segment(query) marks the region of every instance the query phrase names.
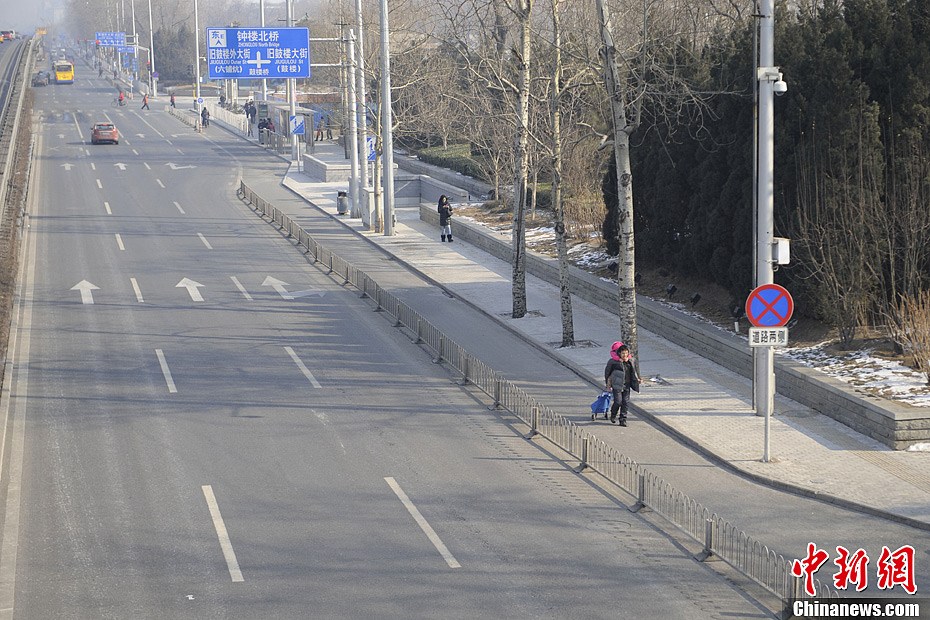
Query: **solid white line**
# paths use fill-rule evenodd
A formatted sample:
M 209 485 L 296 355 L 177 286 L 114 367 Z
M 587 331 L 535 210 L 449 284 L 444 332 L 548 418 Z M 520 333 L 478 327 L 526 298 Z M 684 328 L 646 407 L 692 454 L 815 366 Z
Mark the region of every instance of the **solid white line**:
M 137 155 L 138 157 L 139 153 L 136 149 L 132 149 L 132 152 L 136 155 Z
M 135 293 L 138 303 L 144 303 L 144 301 L 141 290 L 135 278 L 130 278 L 132 287 Z
M 165 188 L 165 186 L 160 179 L 156 179 L 157 183 L 163 188 Z
M 197 233 L 197 234 L 200 239 L 204 244 L 206 248 L 212 250 L 213 248 L 209 242 L 207 240 L 202 233 Z
M 461 566 L 442 541 L 396 481 L 391 477 L 385 477 L 384 479 L 394 492 L 440 554 L 443 557 L 450 568 L 460 568 Z
M 222 551 L 227 564 L 230 575 L 233 582 L 243 582 L 244 580 L 225 525 L 213 492 L 211 485 L 203 485 L 202 488 L 217 534 Z
M 307 367 L 299 358 L 290 346 L 285 346 L 284 349 L 298 366 L 302 372 L 308 379 L 314 387 L 314 388 L 321 389 L 322 387 Z
M 178 148 L 176 149 L 178 153 L 183 155 L 184 153 L 182 149 Z
M 96 183 L 99 189 L 102 189 L 102 184 L 100 180 L 98 179 L 96 179 Z
M 236 287 L 240 290 L 247 300 L 252 301 L 253 299 L 249 293 L 235 276 L 230 276 L 232 280 Z
M 123 242 L 119 233 L 116 233 L 115 235 L 117 243 L 119 250 L 124 251 L 125 249 Z
M 146 162 L 143 162 L 145 167 L 149 170 L 151 170 L 151 166 Z
M 104 202 L 104 206 L 106 211 L 108 215 L 112 215 L 112 212 L 110 206 L 108 202 Z
M 161 349 L 154 349 L 162 371 L 165 378 L 169 393 L 176 393 L 177 389 L 174 382 L 164 354 Z
M 185 212 L 177 201 L 173 203 L 174 204 L 181 214 L 185 214 Z

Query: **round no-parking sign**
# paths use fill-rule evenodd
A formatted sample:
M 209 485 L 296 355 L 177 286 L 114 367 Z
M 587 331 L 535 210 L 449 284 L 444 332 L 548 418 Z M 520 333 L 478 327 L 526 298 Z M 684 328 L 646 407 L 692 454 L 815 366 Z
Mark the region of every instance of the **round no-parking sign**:
M 793 313 L 794 305 L 791 295 L 784 287 L 776 284 L 764 284 L 753 290 L 747 299 L 745 309 L 747 318 L 754 327 L 783 327 L 787 324 Z

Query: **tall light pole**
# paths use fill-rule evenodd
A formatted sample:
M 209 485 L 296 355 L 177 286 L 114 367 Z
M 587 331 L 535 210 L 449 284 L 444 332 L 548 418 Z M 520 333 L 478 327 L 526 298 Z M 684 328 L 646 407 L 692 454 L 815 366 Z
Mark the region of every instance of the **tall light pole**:
M 287 80 L 288 90 L 288 94 L 290 113 L 291 118 L 296 117 L 296 78 L 290 78 Z M 290 131 L 292 162 L 299 162 L 299 147 L 298 136 Z M 293 9 L 293 0 L 287 0 L 287 27 L 290 28 L 294 26 Z
M 374 226 L 374 220 L 372 212 L 372 205 L 367 192 L 369 184 L 368 174 L 367 143 L 367 111 L 366 100 L 364 43 L 362 5 L 362 0 L 356 0 L 356 16 L 358 36 L 357 53 L 358 57 L 357 70 L 357 118 L 360 166 L 360 182 L 359 191 L 360 201 L 364 196 L 363 212 L 362 217 L 367 219 L 367 224 L 371 230 Z
M 149 74 L 151 86 L 151 94 L 153 98 L 157 98 L 157 94 L 156 81 L 154 76 L 155 72 L 155 56 L 154 43 L 153 22 L 152 7 L 151 0 L 148 0 L 148 10 L 149 24 L 150 40 L 149 59 L 150 65 L 149 70 Z
M 195 73 L 195 111 L 198 115 L 198 120 L 199 122 L 200 106 L 200 78 L 199 55 L 199 26 L 198 5 L 198 1 L 194 0 L 194 17 L 195 25 L 194 29 L 195 37 L 195 61 L 194 65 Z
M 347 84 L 348 88 L 349 136 L 345 140 L 350 150 L 350 171 L 351 217 L 355 218 L 360 217 L 360 196 L 358 141 L 358 133 L 357 116 L 355 112 L 357 95 L 355 77 L 356 69 L 355 46 L 355 36 L 352 28 L 347 28 L 348 58 L 348 68 Z
M 133 39 L 133 55 L 134 61 L 132 75 L 134 81 L 138 79 L 138 45 L 135 14 L 135 0 L 131 0 L 131 15 Z M 132 91 L 132 84 L 131 89 Z
M 774 0 L 761 0 L 759 14 L 759 65 L 756 69 L 759 89 L 758 124 L 758 164 L 757 209 L 755 238 L 756 248 L 756 287 L 774 282 L 774 252 L 774 94 L 786 92 L 787 88 L 778 69 L 774 64 Z M 754 399 L 757 415 L 764 417 L 764 443 L 763 462 L 769 462 L 770 420 L 774 410 L 775 377 L 774 372 L 774 351 L 772 347 L 754 347 L 755 354 Z
M 392 113 L 390 67 L 390 55 L 388 9 L 387 0 L 381 0 L 381 39 L 382 73 L 381 111 L 382 117 L 382 143 L 383 153 L 382 158 L 384 191 L 383 204 L 384 214 L 383 223 L 385 236 L 394 236 L 394 181 L 393 158 Z
M 266 25 L 265 18 L 265 0 L 260 0 L 260 25 L 263 29 Z M 267 101 L 267 79 L 263 78 L 262 77 L 261 84 L 262 101 Z

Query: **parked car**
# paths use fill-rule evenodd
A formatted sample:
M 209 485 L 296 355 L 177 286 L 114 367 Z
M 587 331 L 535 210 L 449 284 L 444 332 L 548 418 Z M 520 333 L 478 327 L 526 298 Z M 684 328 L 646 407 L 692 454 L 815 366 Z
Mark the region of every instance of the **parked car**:
M 48 86 L 50 80 L 50 76 L 48 72 L 40 71 L 35 73 L 32 79 L 32 87 Z
M 91 130 L 91 141 L 94 145 L 104 142 L 110 142 L 114 144 L 119 144 L 119 134 L 118 130 L 113 123 L 105 122 L 99 122 L 94 124 Z

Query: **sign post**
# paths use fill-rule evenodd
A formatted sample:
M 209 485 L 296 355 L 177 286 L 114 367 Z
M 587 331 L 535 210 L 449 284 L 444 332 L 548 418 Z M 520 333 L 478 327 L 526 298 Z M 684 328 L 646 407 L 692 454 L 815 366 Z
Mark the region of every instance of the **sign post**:
M 747 298 L 745 309 L 747 318 L 754 327 L 749 330 L 750 345 L 756 351 L 765 352 L 767 370 L 763 388 L 755 399 L 757 406 L 763 403 L 764 431 L 764 443 L 763 462 L 770 462 L 770 424 L 773 406 L 775 389 L 774 384 L 773 347 L 787 345 L 787 324 L 793 314 L 794 302 L 789 292 L 778 284 L 768 283 L 756 287 Z

